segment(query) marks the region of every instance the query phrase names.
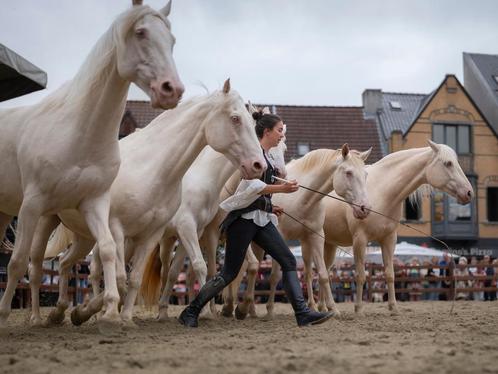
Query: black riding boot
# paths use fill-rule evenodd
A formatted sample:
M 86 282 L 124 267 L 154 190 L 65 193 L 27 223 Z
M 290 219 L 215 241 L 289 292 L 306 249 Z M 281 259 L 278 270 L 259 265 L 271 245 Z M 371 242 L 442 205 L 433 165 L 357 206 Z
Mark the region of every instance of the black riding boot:
M 290 302 L 294 310 L 296 319 L 298 326 L 303 326 L 320 324 L 326 321 L 332 317 L 335 314 L 331 312 L 324 313 L 312 311 L 308 306 L 304 299 L 300 283 L 298 279 L 296 271 L 288 271 L 282 273 L 283 287 Z
M 202 287 L 197 296 L 189 305 L 188 307 L 183 310 L 179 317 L 179 322 L 184 325 L 188 327 L 198 327 L 198 317 L 203 307 L 225 287 L 226 283 L 224 279 L 221 276 L 217 275 L 210 280 Z

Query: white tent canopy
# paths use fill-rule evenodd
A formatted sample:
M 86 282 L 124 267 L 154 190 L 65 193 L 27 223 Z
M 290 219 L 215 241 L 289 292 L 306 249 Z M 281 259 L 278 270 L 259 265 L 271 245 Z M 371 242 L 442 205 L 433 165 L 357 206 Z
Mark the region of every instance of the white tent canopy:
M 406 261 L 411 259 L 415 257 L 421 262 L 426 261 L 430 261 L 434 257 L 441 259 L 443 256 L 444 251 L 426 247 L 421 246 L 405 242 L 397 243 L 395 250 L 394 255 L 402 261 Z M 382 263 L 382 253 L 380 249 L 378 250 L 367 254 L 367 261 L 372 262 L 378 263 Z M 453 255 L 452 255 L 449 256 L 458 257 Z

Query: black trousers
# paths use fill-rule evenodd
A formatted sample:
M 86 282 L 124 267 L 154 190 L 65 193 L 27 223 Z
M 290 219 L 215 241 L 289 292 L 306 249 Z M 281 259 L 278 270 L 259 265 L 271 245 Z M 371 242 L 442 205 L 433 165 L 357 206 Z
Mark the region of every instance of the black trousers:
M 225 281 L 227 285 L 235 279 L 239 272 L 243 263 L 249 244 L 253 241 L 262 248 L 275 260 L 280 264 L 283 272 L 296 270 L 296 261 L 294 256 L 288 247 L 275 226 L 271 222 L 263 227 L 257 225 L 252 221 L 240 217 L 227 228 L 226 235 L 225 262 L 220 275 Z

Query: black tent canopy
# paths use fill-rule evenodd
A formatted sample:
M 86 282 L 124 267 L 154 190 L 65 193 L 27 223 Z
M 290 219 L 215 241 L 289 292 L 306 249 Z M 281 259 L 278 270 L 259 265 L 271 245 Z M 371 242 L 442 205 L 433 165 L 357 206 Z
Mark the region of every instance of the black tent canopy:
M 47 83 L 47 74 L 43 71 L 25 59 L 6 47 L 0 43 L 0 101 L 4 101 L 10 99 L 35 91 L 40 90 L 45 88 Z

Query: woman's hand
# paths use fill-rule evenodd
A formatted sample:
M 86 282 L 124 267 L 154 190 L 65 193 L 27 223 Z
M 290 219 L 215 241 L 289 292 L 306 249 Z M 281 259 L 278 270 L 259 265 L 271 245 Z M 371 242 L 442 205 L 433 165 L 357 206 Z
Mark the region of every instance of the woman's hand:
M 274 214 L 278 217 L 280 217 L 284 211 L 283 208 L 279 207 L 280 206 L 273 205 L 272 209 L 272 213 Z
M 292 180 L 287 182 L 279 186 L 283 189 L 282 190 L 281 192 L 286 193 L 291 193 L 297 191 L 299 188 L 298 183 L 296 180 Z

